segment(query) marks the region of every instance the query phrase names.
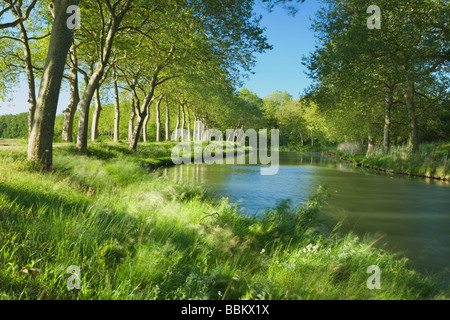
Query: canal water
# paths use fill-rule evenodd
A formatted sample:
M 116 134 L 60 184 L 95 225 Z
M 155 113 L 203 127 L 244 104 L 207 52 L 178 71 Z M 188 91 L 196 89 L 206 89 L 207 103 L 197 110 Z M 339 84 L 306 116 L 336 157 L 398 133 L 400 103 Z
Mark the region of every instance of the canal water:
M 297 206 L 307 201 L 309 196 L 316 192 L 319 185 L 325 186 L 331 195 L 322 213 L 344 221 L 343 230 L 352 230 L 361 237 L 367 234 L 383 236 L 383 243 L 391 249 L 406 256 L 420 269 L 430 272 L 442 271 L 449 266 L 450 258 L 450 185 L 445 182 L 378 173 L 371 170 L 357 168 L 345 162 L 317 153 L 280 152 L 280 166 L 277 175 L 261 175 L 260 165 L 221 165 L 193 164 L 177 166 L 165 170 L 166 176 L 179 182 L 185 182 L 203 185 L 218 198 L 228 197 L 230 202 L 238 204 L 240 213 L 250 215 L 261 215 L 266 208 L 275 207 L 279 201 L 289 198 Z

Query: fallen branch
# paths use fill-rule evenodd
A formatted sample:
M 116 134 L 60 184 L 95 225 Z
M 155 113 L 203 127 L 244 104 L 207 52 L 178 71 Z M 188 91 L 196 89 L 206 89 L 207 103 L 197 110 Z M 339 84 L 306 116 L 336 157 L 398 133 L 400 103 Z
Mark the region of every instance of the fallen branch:
M 199 220 L 199 224 L 202 225 L 203 225 L 201 221 L 206 218 L 209 217 L 216 215 L 219 215 L 219 213 L 212 208 L 209 204 L 207 204 L 213 211 L 214 212 L 210 214 L 206 212 L 202 211 L 202 212 L 206 214 L 206 215 Z

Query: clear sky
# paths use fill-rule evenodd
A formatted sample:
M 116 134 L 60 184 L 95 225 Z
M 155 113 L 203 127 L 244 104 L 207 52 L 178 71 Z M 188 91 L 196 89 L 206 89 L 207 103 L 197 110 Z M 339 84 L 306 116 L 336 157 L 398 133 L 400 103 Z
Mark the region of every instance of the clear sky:
M 305 69 L 301 62 L 303 56 L 308 56 L 315 48 L 315 39 L 310 27 L 315 14 L 319 10 L 320 4 L 315 0 L 307 0 L 302 4 L 297 5 L 298 11 L 294 17 L 287 14 L 286 10 L 276 7 L 272 12 L 268 13 L 261 4 L 256 3 L 255 10 L 257 14 L 262 14 L 263 18 L 261 22 L 262 26 L 266 28 L 266 33 L 269 43 L 273 46 L 273 50 L 257 56 L 257 63 L 253 70 L 255 74 L 250 76 L 249 80 L 245 82 L 244 86 L 256 93 L 259 97 L 263 98 L 268 94 L 276 90 L 286 91 L 295 98 L 301 96 L 306 88 L 308 88 L 311 82 L 304 73 Z
M 311 83 L 304 72 L 304 67 L 301 63 L 302 57 L 307 55 L 315 49 L 315 41 L 312 31 L 310 30 L 311 20 L 320 7 L 316 0 L 307 0 L 302 4 L 298 4 L 298 13 L 294 16 L 288 15 L 287 11 L 277 6 L 270 14 L 260 2 L 256 0 L 255 12 L 263 16 L 261 23 L 266 29 L 266 34 L 269 42 L 274 49 L 257 55 L 257 62 L 253 70 L 255 74 L 250 76 L 249 80 L 244 80 L 244 86 L 256 93 L 259 97 L 263 98 L 268 94 L 276 90 L 286 91 L 297 99 Z M 28 111 L 27 96 L 27 85 L 24 80 L 21 86 L 13 90 L 12 101 L 0 101 L 0 115 L 9 114 L 16 114 Z M 59 101 L 58 114 L 62 113 L 68 103 L 69 94 L 66 89 L 61 92 Z

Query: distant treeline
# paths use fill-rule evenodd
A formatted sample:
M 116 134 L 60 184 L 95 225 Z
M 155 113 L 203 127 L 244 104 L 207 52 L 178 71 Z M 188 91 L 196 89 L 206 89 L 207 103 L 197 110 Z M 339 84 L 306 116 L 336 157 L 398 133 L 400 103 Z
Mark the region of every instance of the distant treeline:
M 28 132 L 28 112 L 15 115 L 6 115 L 0 116 L 0 138 L 8 139 L 19 138 L 27 138 Z

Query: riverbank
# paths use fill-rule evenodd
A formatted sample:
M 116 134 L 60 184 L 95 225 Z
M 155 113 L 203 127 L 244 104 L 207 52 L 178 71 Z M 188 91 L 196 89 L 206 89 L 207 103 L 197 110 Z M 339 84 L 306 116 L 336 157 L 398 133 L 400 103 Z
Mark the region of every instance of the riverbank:
M 445 181 L 450 181 L 450 166 L 449 161 L 450 143 L 433 143 L 429 144 L 421 144 L 417 152 L 413 153 L 410 147 L 406 146 L 392 146 L 387 152 L 381 147 L 377 147 L 367 153 L 358 148 L 351 145 L 324 151 L 323 153 L 337 157 L 341 159 L 355 164 L 356 167 L 362 167 L 388 173 Z
M 174 143 L 147 143 L 139 146 L 138 152 L 129 152 L 125 144 L 91 145 L 87 155 L 79 155 L 73 145 L 54 149 L 54 172 L 50 174 L 35 172 L 27 162 L 25 149 L 0 150 L 0 299 L 380 299 L 449 299 L 448 274 L 424 275 L 417 271 L 404 259 L 377 246 L 377 239 L 359 239 L 352 233 L 342 234 L 334 222 L 321 220 L 320 209 L 326 200 L 326 191 L 321 188 L 298 210 L 293 209 L 285 202 L 267 212 L 262 219 L 242 217 L 226 198 L 214 203 L 201 186 L 175 183 L 166 179 L 155 168 L 168 165 Z M 81 268 L 80 289 L 69 290 L 66 283 L 69 276 L 66 271 L 72 264 Z M 381 289 L 369 289 L 367 267 L 377 265 L 381 273 Z

